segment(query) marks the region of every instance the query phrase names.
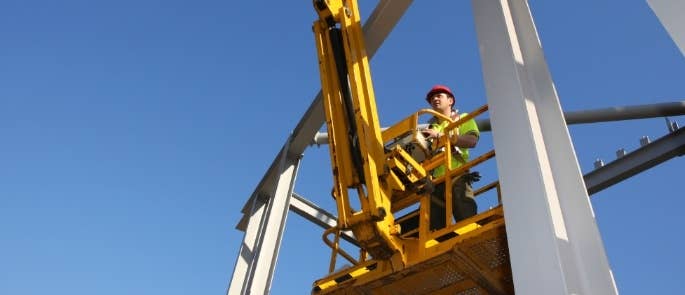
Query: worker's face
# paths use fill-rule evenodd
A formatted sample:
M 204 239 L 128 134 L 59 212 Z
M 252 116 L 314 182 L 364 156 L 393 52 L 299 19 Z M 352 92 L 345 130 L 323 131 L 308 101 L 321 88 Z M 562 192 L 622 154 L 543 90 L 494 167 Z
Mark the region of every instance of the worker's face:
M 432 107 L 434 110 L 438 110 L 451 109 L 452 104 L 454 103 L 454 99 L 446 93 L 439 92 L 434 94 L 433 94 L 430 99 L 430 103 Z

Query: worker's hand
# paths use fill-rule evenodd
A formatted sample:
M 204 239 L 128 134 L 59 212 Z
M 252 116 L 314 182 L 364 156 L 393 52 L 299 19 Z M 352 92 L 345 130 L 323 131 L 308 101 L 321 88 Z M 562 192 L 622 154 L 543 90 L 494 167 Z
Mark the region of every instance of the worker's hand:
M 435 139 L 439 137 L 439 132 L 435 130 L 431 129 L 423 129 L 422 132 L 426 138 L 431 139 Z

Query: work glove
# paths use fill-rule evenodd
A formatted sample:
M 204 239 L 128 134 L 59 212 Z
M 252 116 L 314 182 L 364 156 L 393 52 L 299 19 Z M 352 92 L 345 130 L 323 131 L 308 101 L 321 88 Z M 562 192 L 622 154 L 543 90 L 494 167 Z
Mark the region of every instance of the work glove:
M 461 177 L 464 177 L 466 182 L 470 184 L 471 184 L 474 182 L 478 182 L 481 178 L 481 176 L 479 172 L 478 171 L 475 171 L 468 173 Z

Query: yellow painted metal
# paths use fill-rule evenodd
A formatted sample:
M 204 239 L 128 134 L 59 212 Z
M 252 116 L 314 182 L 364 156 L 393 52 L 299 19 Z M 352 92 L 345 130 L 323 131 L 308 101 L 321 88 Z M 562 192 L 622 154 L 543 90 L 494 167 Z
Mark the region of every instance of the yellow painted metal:
M 333 272 L 335 268 L 336 260 L 337 256 L 339 255 L 346 259 L 353 264 L 358 264 L 358 261 L 340 247 L 339 241 L 341 232 L 336 228 L 330 228 L 324 232 L 323 239 L 324 243 L 329 246 L 333 250 L 330 256 L 332 256 L 329 267 L 329 272 Z M 328 236 L 334 233 L 335 237 L 333 241 L 328 240 Z
M 429 146 L 418 128 L 419 117 L 424 115 L 450 119 L 430 109 L 420 110 L 382 132 L 379 122 L 372 82 L 356 0 L 313 0 L 319 18 L 313 25 L 317 50 L 333 177 L 333 192 L 338 212 L 337 226 L 324 232 L 324 241 L 332 250 L 329 275 L 315 282 L 313 294 L 445 294 L 457 290 L 502 294 L 508 294 L 512 287 L 502 210 L 498 207 L 454 224 L 449 213 L 445 229 L 429 231 L 431 191 L 433 185 L 444 182 L 449 186 L 454 178 L 476 165 L 493 157 L 493 150 L 458 168 L 447 168 L 444 176 L 432 180 L 429 171 L 451 161 L 452 153 L 437 151 L 451 149 L 451 143 L 446 136 Z M 340 247 L 340 235 L 342 230 L 351 230 L 360 247 L 360 258 L 355 259 Z M 484 106 L 448 126 L 444 130 L 449 131 L 488 109 Z M 353 265 L 333 273 L 338 254 Z M 492 251 L 506 260 L 491 267 L 485 267 Z M 418 205 L 418 209 L 409 215 L 395 219 L 399 211 Z M 451 214 L 451 190 L 446 190 L 446 210 Z M 352 198 L 356 198 L 357 209 L 352 204 Z M 327 239 L 333 233 L 334 240 Z
M 329 137 L 329 146 L 334 178 L 334 190 L 339 212 L 339 226 L 353 231 L 360 245 L 374 257 L 388 259 L 394 255 L 401 255 L 401 245 L 398 237 L 393 234 L 395 226 L 393 216 L 390 212 L 390 195 L 381 185 L 379 178 L 380 174 L 384 173 L 385 157 L 368 62 L 358 9 L 355 1 L 317 1 L 313 3 L 321 18 L 314 25 L 320 69 L 324 106 Z M 356 211 L 351 208 L 348 189 L 355 189 L 358 193 L 360 208 Z M 338 57 L 344 53 L 344 61 Z M 354 164 L 357 159 L 363 163 Z
M 401 174 L 405 176 L 409 182 L 414 183 L 427 176 L 426 170 L 408 154 L 405 150 L 400 147 L 395 147 L 388 155 L 386 162 L 389 169 L 398 168 Z
M 497 207 L 456 224 L 450 232 L 455 234 L 443 238 L 438 242 L 430 243 L 424 259 L 410 259 L 405 269 L 395 270 L 384 261 L 368 261 L 363 264 L 336 272 L 315 282 L 312 294 L 486 294 L 514 294 L 502 207 Z
M 382 136 L 384 143 L 396 138 L 402 137 L 409 129 L 413 133 L 418 130 L 413 130 L 413 127 L 417 126 L 418 118 L 418 114 L 413 114 L 408 117 L 390 127 L 386 129 L 382 132 Z

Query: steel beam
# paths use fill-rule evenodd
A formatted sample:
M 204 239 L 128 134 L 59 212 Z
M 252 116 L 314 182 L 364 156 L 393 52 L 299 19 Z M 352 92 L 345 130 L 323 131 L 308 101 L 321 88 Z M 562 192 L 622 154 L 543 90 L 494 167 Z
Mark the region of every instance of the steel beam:
M 505 218 L 515 291 L 521 294 L 618 294 L 615 285 L 569 134 L 527 1 L 523 0 L 472 0 L 488 104 L 490 108 L 494 144 L 498 154 L 496 158 L 505 210 Z
M 258 250 L 258 239 L 260 236 L 262 225 L 262 221 L 265 215 L 265 211 L 266 205 L 264 201 L 255 198 L 250 209 L 249 221 L 246 224 L 245 234 L 239 251 L 239 255 L 234 267 L 233 274 L 226 294 L 230 295 L 245 294 L 246 284 L 252 275 L 254 268 L 254 264 L 256 261 L 256 253 Z
M 319 207 L 310 201 L 300 195 L 293 193 L 293 198 L 290 204 L 290 210 L 291 210 L 299 215 L 326 230 L 335 227 L 337 224 L 337 217 L 333 214 Z M 343 231 L 341 237 L 355 246 L 359 246 L 359 245 L 351 231 Z
M 652 118 L 661 117 L 685 115 L 685 101 L 674 101 L 676 102 L 659 103 L 655 104 L 641 105 L 623 106 L 595 109 L 575 111 L 568 111 L 563 113 L 567 125 L 583 124 L 592 123 L 617 121 Z M 476 121 L 481 131 L 487 131 L 491 130 L 490 122 L 489 118 Z
M 246 294 L 265 294 L 269 293 L 289 208 L 294 184 L 300 162 L 299 158 L 293 161 L 289 158 L 287 150 L 281 153 L 282 156 L 278 164 L 278 178 L 273 197 L 254 198 L 250 213 L 250 220 L 235 268 L 233 276 L 227 294 L 231 295 Z M 290 146 L 287 141 L 285 146 Z
M 685 1 L 679 0 L 647 0 L 647 2 L 657 16 L 660 21 L 683 55 L 685 55 L 685 21 L 682 16 L 685 15 Z
M 632 176 L 655 166 L 676 156 L 682 156 L 685 152 L 685 127 L 679 129 L 613 161 L 601 167 L 586 174 L 584 178 L 587 188 L 588 194 L 593 194 Z

